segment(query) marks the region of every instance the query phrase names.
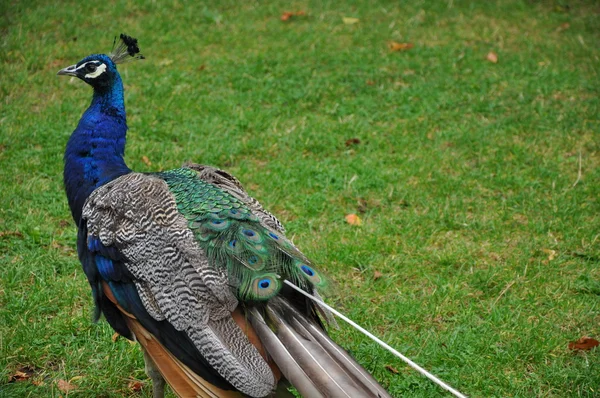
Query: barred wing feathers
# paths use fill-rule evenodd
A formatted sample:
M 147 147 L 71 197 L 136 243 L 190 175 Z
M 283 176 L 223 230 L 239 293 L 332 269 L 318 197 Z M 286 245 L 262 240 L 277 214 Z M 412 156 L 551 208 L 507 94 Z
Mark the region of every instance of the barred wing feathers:
M 208 365 L 217 371 L 219 375 L 237 389 L 251 396 L 265 396 L 274 388 L 275 382 L 272 371 L 259 352 L 237 325 L 231 315 L 238 303 L 230 288 L 227 275 L 223 270 L 210 266 L 204 250 L 198 245 L 186 219 L 178 212 L 175 198 L 164 180 L 156 176 L 137 173 L 129 173 L 95 190 L 84 205 L 83 216 L 87 223 L 89 250 L 96 252 L 95 261 L 101 276 L 107 282 L 119 304 L 139 320 L 144 319 L 130 302 L 135 301 L 130 288 L 124 297 L 122 285 L 114 279 L 116 267 L 125 267 L 120 272 L 129 274 L 145 310 L 155 321 L 165 321 L 190 339 Z M 100 253 L 107 253 L 111 249 L 117 250 L 123 261 L 119 263 Z

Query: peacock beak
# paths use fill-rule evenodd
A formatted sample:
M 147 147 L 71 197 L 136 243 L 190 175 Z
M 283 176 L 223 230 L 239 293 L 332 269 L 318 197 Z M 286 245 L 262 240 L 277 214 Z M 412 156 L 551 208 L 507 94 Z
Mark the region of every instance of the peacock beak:
M 76 72 L 77 66 L 78 65 L 72 65 L 58 71 L 57 75 L 62 75 L 77 76 L 77 70 Z

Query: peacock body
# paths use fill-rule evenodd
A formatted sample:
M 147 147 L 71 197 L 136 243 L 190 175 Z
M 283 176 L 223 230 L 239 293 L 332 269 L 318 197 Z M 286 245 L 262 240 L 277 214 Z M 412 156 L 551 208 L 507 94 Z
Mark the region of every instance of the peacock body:
M 147 370 L 153 381 L 155 397 L 162 396 L 165 378 L 179 396 L 217 397 L 222 396 L 286 396 L 285 389 L 277 389 L 287 380 L 306 397 L 332 396 L 337 397 L 388 396 L 375 380 L 326 335 L 321 319 L 330 320 L 329 312 L 284 284 L 284 279 L 316 296 L 326 281 L 307 258 L 285 236 L 285 230 L 277 219 L 246 193 L 239 181 L 224 171 L 206 166 L 190 164 L 178 169 L 153 173 L 137 173 L 129 169 L 123 159 L 127 130 L 122 81 L 115 65 L 129 59 L 140 58 L 137 40 L 122 34 L 120 44 L 111 55 L 93 54 L 58 73 L 82 79 L 94 88 L 92 101 L 70 138 L 65 153 L 64 183 L 72 215 L 78 228 L 78 253 L 96 305 L 96 319 L 102 314 L 116 331 L 125 337 L 138 340 L 143 347 Z

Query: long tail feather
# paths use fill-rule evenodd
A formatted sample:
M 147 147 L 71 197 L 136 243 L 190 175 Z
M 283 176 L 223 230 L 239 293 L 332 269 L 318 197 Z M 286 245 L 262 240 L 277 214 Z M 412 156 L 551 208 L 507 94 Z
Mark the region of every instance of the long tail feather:
M 359 364 L 355 361 L 338 346 L 318 327 L 313 325 L 302 315 L 282 299 L 276 298 L 271 300 L 267 306 L 264 319 L 256 309 L 249 310 L 250 320 L 261 341 L 284 375 L 304 397 L 390 397 Z
M 297 310 L 287 303 L 281 302 L 287 311 L 293 312 L 296 316 L 293 318 L 294 326 L 297 330 L 305 330 L 305 335 L 309 335 L 317 341 L 320 346 L 331 358 L 337 364 L 343 367 L 347 375 L 351 377 L 356 383 L 362 386 L 365 390 L 369 390 L 378 396 L 387 395 L 375 379 L 363 368 L 344 350 L 326 335 L 322 330 L 312 323 L 308 321 L 297 312 Z
M 260 313 L 254 307 L 248 311 L 249 319 L 253 327 L 270 356 L 277 364 L 279 368 L 284 375 L 290 382 L 303 396 L 319 398 L 323 396 L 311 381 L 304 371 L 276 335 L 270 328 Z

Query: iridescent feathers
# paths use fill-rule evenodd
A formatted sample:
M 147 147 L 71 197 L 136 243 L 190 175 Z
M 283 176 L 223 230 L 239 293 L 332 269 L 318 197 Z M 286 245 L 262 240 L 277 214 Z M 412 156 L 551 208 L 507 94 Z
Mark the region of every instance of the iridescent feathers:
M 200 179 L 197 172 L 187 167 L 157 174 L 168 185 L 176 200 L 178 210 L 188 221 L 188 225 L 194 234 L 198 243 L 205 252 L 212 266 L 227 273 L 232 291 L 240 301 L 262 301 L 275 296 L 282 288 L 282 279 L 287 279 L 310 292 L 324 284 L 324 280 L 309 262 L 285 236 L 265 225 L 250 209 L 244 202 L 220 187 Z

